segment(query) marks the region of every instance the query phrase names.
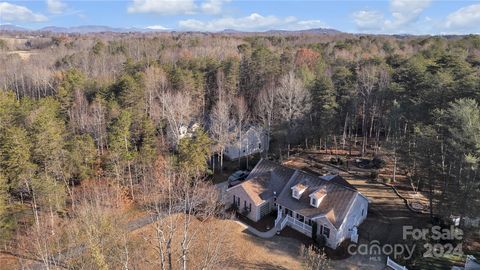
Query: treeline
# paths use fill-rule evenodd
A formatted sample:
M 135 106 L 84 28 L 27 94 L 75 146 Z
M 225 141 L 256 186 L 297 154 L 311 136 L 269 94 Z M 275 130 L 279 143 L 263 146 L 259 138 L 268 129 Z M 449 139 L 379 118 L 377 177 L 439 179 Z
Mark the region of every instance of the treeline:
M 72 184 L 90 178 L 107 178 L 127 190 L 130 199 L 136 200 L 136 187 L 147 183 L 152 177 L 155 161 L 160 153 L 174 153 L 181 168 L 197 176 L 207 172 L 206 160 L 214 153 L 221 157 L 227 144 L 241 138 L 250 125 L 262 126 L 271 138 L 271 143 L 265 154 L 279 158 L 285 148 L 306 142 L 320 142 L 327 147 L 346 148 L 360 146 L 362 156 L 388 147 L 405 165 L 412 186 L 427 192 L 431 198 L 432 214 L 478 216 L 480 190 L 477 175 L 479 151 L 480 36 L 453 37 L 325 36 L 237 36 L 172 34 L 168 35 L 131 37 L 85 36 L 42 38 L 40 46 L 34 47 L 35 39 L 29 40 L 29 58 L 25 60 L 13 54 L 1 54 L 0 85 L 3 89 L 0 101 L 0 143 L 3 205 L 11 205 L 13 201 L 34 203 L 49 211 L 65 211 L 68 198 L 74 204 Z M 183 129 L 196 123 L 201 126 L 192 137 L 184 138 Z

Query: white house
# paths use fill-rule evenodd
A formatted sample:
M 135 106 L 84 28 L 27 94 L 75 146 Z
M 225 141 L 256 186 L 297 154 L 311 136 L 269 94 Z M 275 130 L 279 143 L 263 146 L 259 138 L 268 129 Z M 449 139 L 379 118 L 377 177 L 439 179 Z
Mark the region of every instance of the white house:
M 200 126 L 198 123 L 193 123 L 188 126 L 184 125 L 181 125 L 179 128 L 179 132 L 178 139 L 180 139 L 188 137 L 192 137 L 195 132 Z
M 317 239 L 324 238 L 326 245 L 334 249 L 338 247 L 344 240 L 349 239 L 354 242 L 358 242 L 358 226 L 367 218 L 368 200 L 344 179 L 339 176 L 319 176 L 283 166 L 274 162 L 262 159 L 255 167 L 245 181 L 240 184 L 227 189 L 228 198 L 239 211 L 253 221 L 257 221 L 277 209 L 277 215 L 274 229 L 283 229 L 286 225 L 310 237 L 315 234 Z
M 232 160 L 251 155 L 257 153 L 261 153 L 267 147 L 267 136 L 262 128 L 251 126 L 247 131 L 242 134 L 242 138 L 237 136 L 230 144 L 226 146 L 224 154 L 228 158 Z

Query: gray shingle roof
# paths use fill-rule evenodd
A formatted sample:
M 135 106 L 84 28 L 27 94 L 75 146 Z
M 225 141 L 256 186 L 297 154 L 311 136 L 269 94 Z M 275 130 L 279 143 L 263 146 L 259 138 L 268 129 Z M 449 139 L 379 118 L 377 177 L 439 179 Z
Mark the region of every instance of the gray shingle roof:
M 275 191 L 277 198 L 277 203 L 308 218 L 313 218 L 319 216 L 325 215 L 336 228 L 339 228 L 348 212 L 350 207 L 353 202 L 358 191 L 345 180 L 339 176 L 322 179 L 322 177 L 287 167 L 271 161 L 262 159 L 257 164 L 245 181 L 234 188 L 243 188 L 253 201 L 257 205 L 273 197 Z M 325 190 L 326 194 L 321 201 L 318 208 L 311 206 L 309 195 L 319 190 L 321 188 Z M 292 197 L 292 187 L 298 184 L 306 185 L 307 188 L 298 200 Z
M 250 173 L 244 182 L 238 185 L 243 188 L 257 205 L 266 200 L 272 198 L 275 194 L 278 196 L 296 170 L 282 166 L 274 162 L 268 160 L 262 159 L 257 164 L 253 170 Z
M 267 160 L 263 159 L 259 161 L 259 162 L 252 171 L 246 179 L 257 178 L 262 178 L 262 185 L 264 188 L 263 192 L 259 194 L 259 195 L 262 200 L 266 200 L 274 196 L 275 191 L 277 196 L 278 196 L 293 174 L 294 174 L 295 170 L 287 167 L 282 166 L 274 162 Z
M 333 182 L 324 180 L 319 177 L 300 171 L 298 171 L 287 184 L 277 199 L 277 203 L 278 203 L 308 218 L 313 218 L 318 216 L 325 215 L 333 225 L 337 228 L 341 225 L 357 193 L 357 191 Z M 322 200 L 318 208 L 316 208 L 310 205 L 310 199 L 309 195 L 320 189 L 320 188 L 324 188 L 326 192 L 325 196 Z M 301 183 L 309 187 L 303 193 L 299 200 L 292 197 L 291 187 L 299 183 Z

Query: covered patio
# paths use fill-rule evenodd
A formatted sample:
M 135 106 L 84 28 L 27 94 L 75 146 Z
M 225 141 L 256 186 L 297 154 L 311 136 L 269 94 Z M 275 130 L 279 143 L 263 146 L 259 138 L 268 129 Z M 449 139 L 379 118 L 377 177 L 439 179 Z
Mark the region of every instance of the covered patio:
M 312 236 L 312 228 L 310 220 L 299 214 L 287 208 L 277 204 L 277 216 L 275 220 L 275 226 L 280 223 L 280 228 L 283 229 L 288 225 L 290 227 L 310 237 Z

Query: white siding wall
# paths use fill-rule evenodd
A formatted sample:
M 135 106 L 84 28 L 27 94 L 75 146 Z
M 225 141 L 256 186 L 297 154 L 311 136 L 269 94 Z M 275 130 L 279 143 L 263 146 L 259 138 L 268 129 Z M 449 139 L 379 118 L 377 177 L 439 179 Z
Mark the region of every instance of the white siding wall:
M 323 216 L 324 217 L 315 218 L 315 222 L 317 223 L 317 239 L 321 239 L 319 238 L 323 235 L 323 231 L 321 235 L 320 232 L 320 228 L 321 226 L 326 227 L 330 229 L 330 233 L 328 238 L 324 238 L 326 239 L 326 245 L 334 249 L 337 247 L 337 235 L 338 235 L 337 231 L 327 218 Z
M 247 208 L 251 202 L 251 212 L 246 216 L 250 219 L 254 221 L 258 221 L 259 219 L 259 207 L 258 207 L 251 201 L 249 197 L 242 187 L 239 186 L 231 189 L 226 193 L 228 194 L 227 205 L 229 205 L 233 203 L 233 196 L 235 196 L 235 198 L 240 198 L 239 211 L 242 212 L 244 207 L 245 202 L 246 200 Z
M 349 230 L 361 224 L 365 219 L 367 215 L 368 207 L 368 202 L 362 195 L 357 195 L 353 204 L 344 221 L 338 230 L 328 221 L 326 217 L 315 218 L 317 225 L 317 235 L 320 239 L 320 226 L 328 227 L 330 230 L 330 236 L 326 240 L 328 246 L 334 249 L 338 247 L 344 240 L 350 238 L 351 233 Z M 362 208 L 363 210 L 363 216 L 362 213 Z
M 364 221 L 367 216 L 368 208 L 368 203 L 367 199 L 362 196 L 358 194 L 357 195 L 349 212 L 348 213 L 346 218 L 340 227 L 338 233 L 337 237 L 340 245 L 343 240 L 350 238 L 351 234 L 350 229 L 357 227 Z M 363 215 L 361 214 L 363 209 Z

